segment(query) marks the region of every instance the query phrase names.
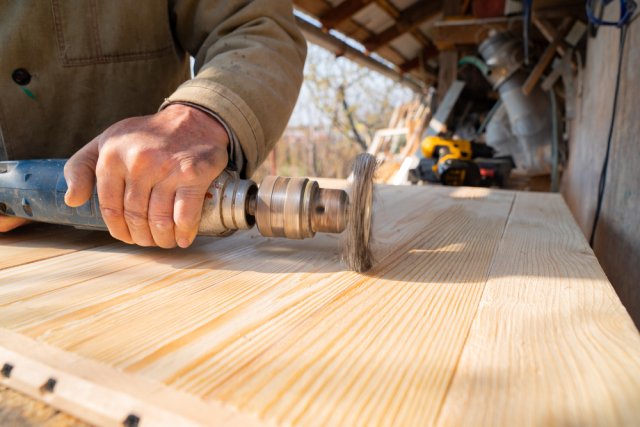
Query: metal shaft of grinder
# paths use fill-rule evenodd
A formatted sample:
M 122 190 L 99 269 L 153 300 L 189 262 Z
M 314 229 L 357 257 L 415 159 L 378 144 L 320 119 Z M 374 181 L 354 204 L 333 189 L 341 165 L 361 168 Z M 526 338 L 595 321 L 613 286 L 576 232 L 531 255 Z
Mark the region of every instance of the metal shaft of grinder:
M 259 232 L 266 237 L 283 237 L 291 239 L 303 239 L 313 237 L 316 232 L 335 233 L 340 233 L 346 229 L 349 205 L 349 199 L 347 193 L 342 190 L 320 188 L 317 182 L 305 178 L 268 176 L 262 181 L 257 194 L 255 203 L 249 203 L 250 214 L 254 215 Z

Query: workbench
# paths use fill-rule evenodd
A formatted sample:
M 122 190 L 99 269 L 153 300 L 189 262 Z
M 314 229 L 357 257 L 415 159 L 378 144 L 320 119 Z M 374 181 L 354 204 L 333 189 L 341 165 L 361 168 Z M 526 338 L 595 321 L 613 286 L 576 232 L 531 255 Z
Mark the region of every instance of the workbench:
M 578 426 L 593 425 L 640 425 L 640 336 L 559 195 L 467 188 L 379 186 L 374 210 L 375 269 L 364 275 L 346 271 L 340 260 L 340 236 L 325 235 L 302 241 L 263 238 L 254 230 L 222 239 L 200 238 L 187 251 L 134 247 L 109 239 L 108 234 L 57 227 L 31 226 L 0 237 L 0 384 L 90 423 L 102 425 L 202 425 L 259 426 L 291 424 L 309 426 L 394 425 Z

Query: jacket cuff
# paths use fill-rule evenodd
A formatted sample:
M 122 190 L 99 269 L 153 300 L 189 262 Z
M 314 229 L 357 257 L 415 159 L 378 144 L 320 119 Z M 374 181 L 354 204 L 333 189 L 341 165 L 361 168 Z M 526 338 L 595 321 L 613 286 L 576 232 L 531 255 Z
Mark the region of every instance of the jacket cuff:
M 226 87 L 208 80 L 195 78 L 182 84 L 162 105 L 160 110 L 172 103 L 190 103 L 201 106 L 217 115 L 230 129 L 239 141 L 245 161 L 245 171 L 247 176 L 251 176 L 259 164 L 266 156 L 263 130 L 256 116 L 246 103 L 237 95 Z

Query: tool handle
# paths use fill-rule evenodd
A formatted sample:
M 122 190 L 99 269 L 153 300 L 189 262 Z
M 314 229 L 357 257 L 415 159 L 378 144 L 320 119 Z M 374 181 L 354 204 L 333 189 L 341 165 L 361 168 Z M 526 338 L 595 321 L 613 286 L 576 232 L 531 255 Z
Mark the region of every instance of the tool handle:
M 67 185 L 64 175 L 65 159 L 48 159 L 44 160 L 0 161 L 0 214 L 19 217 L 39 222 L 73 226 L 77 228 L 99 230 L 108 230 L 101 215 L 97 193 L 94 188 L 92 196 L 84 205 L 74 208 L 67 206 L 64 201 Z M 240 229 L 250 229 L 254 224 L 255 218 L 247 213 L 247 205 L 257 192 L 256 183 L 250 180 L 240 180 L 236 171 L 224 170 L 214 181 L 209 188 L 203 203 L 201 220 L 198 230 L 198 235 L 215 236 L 227 236 Z
M 64 201 L 67 185 L 63 172 L 66 159 L 48 159 L 46 160 L 0 161 L 0 214 L 25 218 L 34 221 L 65 225 L 70 225 L 80 228 L 103 230 L 107 229 L 100 212 L 97 195 L 95 191 L 90 199 L 80 207 L 74 208 L 69 207 Z

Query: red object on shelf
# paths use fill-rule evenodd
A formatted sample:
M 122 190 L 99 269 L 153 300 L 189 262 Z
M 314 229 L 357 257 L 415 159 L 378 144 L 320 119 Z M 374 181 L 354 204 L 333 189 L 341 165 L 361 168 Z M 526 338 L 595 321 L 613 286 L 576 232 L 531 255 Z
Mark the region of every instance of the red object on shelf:
M 474 0 L 472 7 L 474 17 L 479 18 L 499 17 L 504 15 L 505 4 L 505 0 Z
M 483 168 L 480 169 L 480 174 L 482 177 L 489 178 L 494 178 L 496 174 L 495 171 L 495 170 Z

